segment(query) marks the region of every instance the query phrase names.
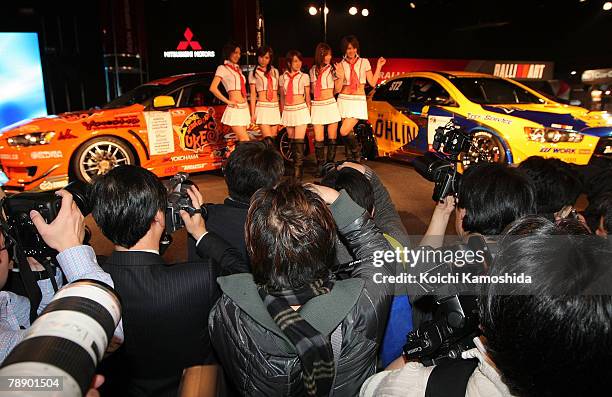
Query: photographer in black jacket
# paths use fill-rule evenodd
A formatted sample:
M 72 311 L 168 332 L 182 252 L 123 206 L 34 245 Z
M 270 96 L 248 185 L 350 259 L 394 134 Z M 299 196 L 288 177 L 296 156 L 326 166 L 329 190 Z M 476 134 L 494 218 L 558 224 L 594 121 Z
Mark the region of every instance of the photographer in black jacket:
M 261 142 L 254 141 L 238 145 L 229 157 L 223 169 L 229 195 L 222 204 L 207 204 L 207 216 L 206 223 L 208 230 L 217 234 L 242 254 L 245 265 L 232 272 L 250 272 L 249 261 L 245 246 L 244 227 L 251 197 L 258 189 L 271 187 L 279 182 L 284 173 L 284 161 L 278 151 Z M 202 258 L 196 249 L 195 239 L 188 237 L 188 260 L 201 260 Z

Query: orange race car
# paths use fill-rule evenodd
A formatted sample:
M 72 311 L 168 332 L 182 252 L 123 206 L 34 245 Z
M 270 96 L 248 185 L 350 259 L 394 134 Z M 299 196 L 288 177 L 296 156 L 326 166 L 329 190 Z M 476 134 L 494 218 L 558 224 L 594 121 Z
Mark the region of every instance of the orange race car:
M 115 99 L 100 109 L 67 113 L 28 120 L 9 126 L 0 131 L 0 164 L 8 180 L 3 187 L 6 192 L 46 190 L 61 188 L 73 179 L 79 179 L 87 182 L 115 166 L 123 164 L 137 164 L 150 170 L 160 177 L 171 175 L 181 171 L 188 172 L 204 171 L 221 168 L 222 162 L 233 148 L 234 137 L 229 128 L 219 123 L 225 106 L 208 91 L 212 75 L 201 73 L 175 76 L 157 80 L 140 86 Z M 259 131 L 249 131 L 255 137 Z

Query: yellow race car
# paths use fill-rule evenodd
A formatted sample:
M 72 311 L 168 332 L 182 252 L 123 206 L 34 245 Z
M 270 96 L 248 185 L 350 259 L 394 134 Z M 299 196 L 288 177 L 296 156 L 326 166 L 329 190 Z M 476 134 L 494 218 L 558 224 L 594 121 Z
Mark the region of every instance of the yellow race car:
M 521 84 L 512 80 L 479 73 L 461 72 L 412 72 L 395 77 L 382 83 L 368 95 L 368 122 L 358 126 L 357 133 L 362 143 L 365 157 L 388 156 L 407 161 L 430 150 L 436 128 L 445 125 L 451 120 L 472 134 L 472 150 L 461 155 L 460 159 L 464 167 L 482 160 L 514 164 L 534 155 L 559 158 L 563 161 L 586 165 L 595 156 L 612 157 L 612 115 L 605 112 L 592 112 L 579 107 L 560 104 Z

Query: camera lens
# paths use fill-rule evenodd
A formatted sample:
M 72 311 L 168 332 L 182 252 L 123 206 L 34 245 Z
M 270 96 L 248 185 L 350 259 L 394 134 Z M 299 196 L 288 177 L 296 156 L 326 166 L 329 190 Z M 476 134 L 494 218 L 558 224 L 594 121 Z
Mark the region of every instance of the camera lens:
M 118 295 L 110 286 L 95 280 L 80 280 L 70 284 L 58 291 L 49 304 L 28 330 L 24 339 L 10 353 L 0 367 L 0 377 L 42 377 L 62 379 L 61 396 L 81 396 L 86 393 L 90 385 L 98 363 L 103 357 L 121 317 L 121 306 Z M 32 393 L 24 390 L 21 395 L 18 391 L 10 395 L 21 396 L 29 395 Z

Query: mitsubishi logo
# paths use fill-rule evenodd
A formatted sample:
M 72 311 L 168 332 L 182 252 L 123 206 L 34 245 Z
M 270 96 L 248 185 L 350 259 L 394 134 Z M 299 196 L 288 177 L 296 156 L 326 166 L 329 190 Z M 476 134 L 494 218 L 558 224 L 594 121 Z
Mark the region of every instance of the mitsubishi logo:
M 199 41 L 193 40 L 194 34 L 188 26 L 184 31 L 183 35 L 186 40 L 182 40 L 177 44 L 176 50 L 168 51 L 163 51 L 163 58 L 211 58 L 215 57 L 215 52 L 211 50 L 203 50 L 201 45 Z
M 186 41 L 180 41 L 177 47 L 177 50 L 185 50 L 189 47 L 190 47 L 194 50 L 201 50 L 202 48 L 198 41 L 192 41 L 193 35 L 193 34 L 189 27 L 187 27 L 184 33 L 184 38 L 185 36 Z

